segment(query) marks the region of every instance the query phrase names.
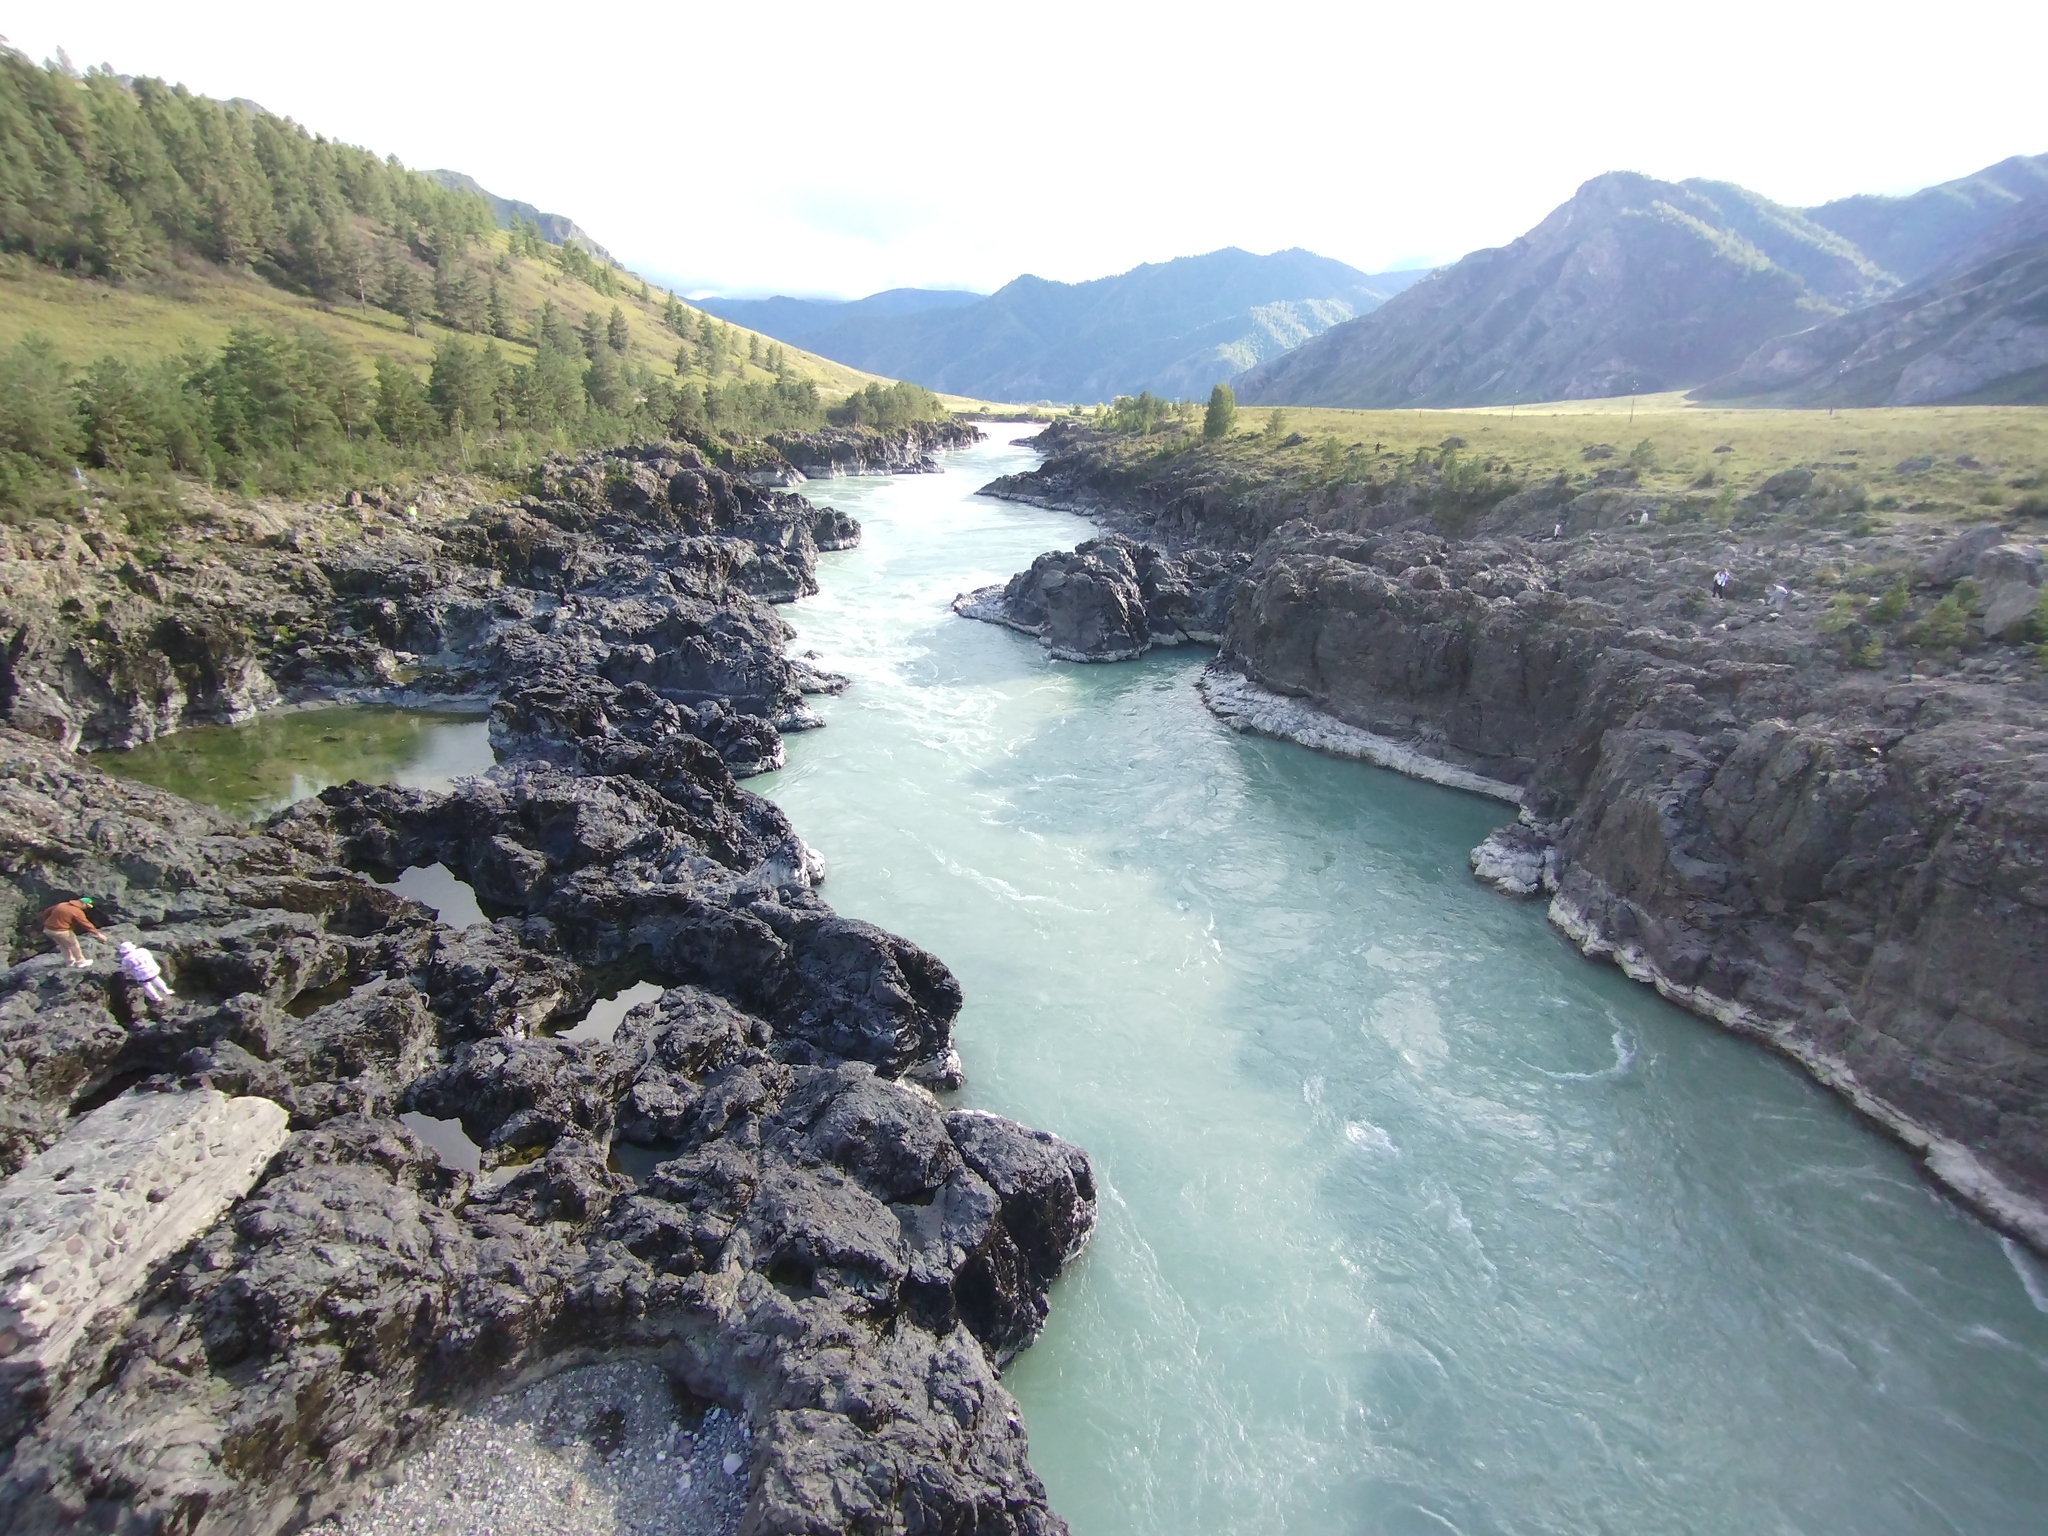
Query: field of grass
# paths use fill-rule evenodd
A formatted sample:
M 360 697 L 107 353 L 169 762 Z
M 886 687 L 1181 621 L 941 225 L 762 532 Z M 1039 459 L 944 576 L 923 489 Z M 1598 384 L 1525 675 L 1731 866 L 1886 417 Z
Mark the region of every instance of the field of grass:
M 48 337 L 68 361 L 79 366 L 107 352 L 140 360 L 176 352 L 187 340 L 215 349 L 235 325 L 314 326 L 348 345 L 368 367 L 381 354 L 409 363 L 424 374 L 440 341 L 451 333 L 427 321 L 416 338 L 394 313 L 347 303 L 325 306 L 249 275 L 194 262 L 167 274 L 120 284 L 76 277 L 13 255 L 0 257 L 0 349 L 33 332 Z M 607 318 L 615 302 L 628 318 L 630 360 L 666 371 L 672 368 L 679 341 L 662 321 L 666 294 L 654 289 L 643 303 L 638 280 L 618 274 L 622 292 L 610 298 L 545 262 L 515 257 L 508 272 L 495 273 L 518 335 L 529 334 L 531 317 L 550 299 L 575 322 L 592 310 Z M 786 347 L 794 371 L 816 381 L 823 396 L 836 400 L 878 377 Z M 736 328 L 738 376 L 767 380 L 770 372 L 745 361 L 750 333 Z M 515 342 L 498 343 L 514 362 L 531 361 L 531 348 Z M 507 235 L 494 232 L 487 257 L 507 250 Z
M 1436 455 L 1449 439 L 1462 438 L 1461 459 L 1492 464 L 1533 484 L 1564 472 L 1576 478 L 1602 468 L 1636 467 L 1641 485 L 1651 490 L 1749 492 L 1774 473 L 1798 466 L 1833 471 L 1861 485 L 1874 512 L 1891 515 L 1990 519 L 2014 514 L 2048 519 L 2048 407 L 1929 407 L 1846 410 L 1747 410 L 1689 406 L 1677 394 L 1479 410 L 1374 411 L 1241 407 L 1231 457 L 1274 459 L 1276 469 L 1298 464 L 1305 472 L 1339 446 L 1353 463 L 1360 452 L 1380 464 L 1412 457 L 1420 448 Z M 1302 434 L 1305 442 L 1283 450 L 1259 435 L 1276 409 L 1284 418 L 1285 435 Z

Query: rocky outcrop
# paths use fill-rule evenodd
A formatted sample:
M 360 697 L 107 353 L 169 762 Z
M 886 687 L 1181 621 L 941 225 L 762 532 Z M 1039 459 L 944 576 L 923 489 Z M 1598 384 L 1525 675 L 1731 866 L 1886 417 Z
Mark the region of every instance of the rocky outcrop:
M 1773 476 L 1737 504 L 1726 531 L 1671 496 L 1644 496 L 1626 485 L 1542 485 L 1461 509 L 1432 478 L 1315 499 L 1277 483 L 1201 493 L 1199 460 L 1142 482 L 1100 434 L 1068 428 L 1045 467 L 1019 485 L 1110 510 L 1108 522 L 1256 552 L 1234 585 L 1220 652 L 1200 687 L 1224 722 L 1519 804 L 1522 817 L 1473 851 L 1474 873 L 1507 893 L 1549 896 L 1551 920 L 1590 955 L 1610 959 L 1678 1003 L 1782 1049 L 1915 1148 L 1943 1180 L 2008 1228 L 2048 1248 L 2048 1031 L 2037 999 L 2048 992 L 2048 809 L 2048 689 L 2032 649 L 2043 589 L 2041 552 L 2006 529 L 1858 531 L 1830 507 L 1827 477 L 1804 467 Z
M 1157 645 L 1216 644 L 1235 578 L 1247 562 L 1242 558 L 1197 551 L 1176 559 L 1154 546 L 1113 534 L 1083 543 L 1070 553 L 1048 552 L 1003 587 L 989 587 L 955 598 L 952 608 L 963 616 L 1002 624 L 1038 638 L 1056 658 L 1073 661 L 1130 660 Z
M 688 444 L 667 443 L 546 462 L 526 498 L 410 520 L 393 510 L 313 508 L 250 515 L 221 511 L 175 548 L 143 548 L 92 511 L 75 527 L 0 531 L 0 720 L 49 740 L 90 749 L 126 747 L 193 723 L 237 720 L 281 702 L 324 698 L 489 700 L 507 683 L 551 672 L 645 686 L 679 707 L 719 706 L 783 730 L 815 723 L 800 703 L 805 681 L 780 652 L 786 629 L 764 606 L 815 592 L 818 545 L 846 549 L 860 536 L 854 519 L 720 471 Z M 741 765 L 772 760 L 761 729 L 711 733 L 742 745 Z
M 14 1326 L 0 1335 L 0 1528 L 265 1533 L 299 1529 L 346 1504 L 470 1403 L 569 1364 L 640 1357 L 739 1418 L 745 1530 L 1059 1532 L 997 1368 L 1038 1333 L 1051 1283 L 1091 1231 L 1096 1191 L 1086 1156 L 1053 1136 L 940 1105 L 930 1088 L 959 1086 L 959 983 L 934 955 L 820 901 L 821 864 L 779 811 L 734 778 L 780 761 L 779 729 L 810 722 L 801 695 L 845 682 L 782 655 L 783 627 L 760 601 L 811 581 L 816 511 L 665 446 L 551 464 L 527 502 L 327 541 L 296 525 L 214 564 L 174 569 L 143 600 L 171 611 L 274 612 L 335 631 L 278 666 L 280 688 L 343 691 L 402 664 L 413 692 L 491 697 L 496 769 L 442 793 L 342 784 L 254 829 L 95 769 L 63 745 L 192 717 L 131 688 L 84 631 L 103 591 L 83 558 L 58 575 L 80 611 L 39 609 L 16 630 L 9 695 L 56 740 L 0 728 L 0 1173 L 0 1232 Z M 107 935 L 150 947 L 176 995 L 149 1004 L 103 958 L 80 970 L 47 953 L 33 916 L 57 897 L 86 892 Z M 470 885 L 490 922 L 459 931 L 368 879 L 438 862 Z M 646 981 L 663 989 L 603 1042 L 560 1037 L 597 998 Z M 457 1123 L 474 1154 L 445 1161 L 399 1117 Z M 98 1126 L 171 1125 L 102 1156 Z M 225 1106 L 234 1135 L 178 1136 Z
M 466 1401 L 557 1362 L 639 1349 L 752 1424 L 749 1530 L 895 1529 L 912 1507 L 943 1528 L 1054 1532 L 1014 1407 L 993 1373 L 1043 1322 L 1046 1287 L 1087 1237 L 1095 1196 L 1086 1157 L 1064 1143 L 990 1116 L 947 1114 L 908 1074 L 947 1053 L 961 993 L 942 963 L 912 944 L 833 913 L 813 893 L 817 865 L 777 809 L 740 789 L 713 748 L 651 705 L 571 741 L 568 727 L 505 738 L 546 747 L 442 795 L 343 785 L 251 832 L 16 733 L 0 733 L 0 888 L 17 946 L 0 983 L 9 1072 L 0 1083 L 11 1165 L 67 1153 L 71 1114 L 125 1088 L 260 1101 L 291 1133 L 244 1197 L 71 1346 L 60 1380 L 17 1396 L 0 1517 L 14 1531 L 74 1528 L 276 1530 L 314 1519 Z M 95 891 L 105 931 L 152 947 L 178 994 L 152 1019 L 105 964 L 72 971 L 16 924 L 58 892 Z M 498 920 L 459 934 L 360 876 L 446 861 Z M 667 988 L 604 1044 L 554 1039 L 597 995 L 645 979 Z M 446 1167 L 394 1117 L 411 1109 L 459 1123 L 481 1152 L 477 1177 Z M 612 1166 L 618 1144 L 648 1148 L 655 1168 L 639 1183 Z
M 839 476 L 937 472 L 936 452 L 971 445 L 985 435 L 970 422 L 951 420 L 944 422 L 918 422 L 890 431 L 856 427 L 833 427 L 810 432 L 769 434 L 766 440 L 802 476 L 812 478 Z

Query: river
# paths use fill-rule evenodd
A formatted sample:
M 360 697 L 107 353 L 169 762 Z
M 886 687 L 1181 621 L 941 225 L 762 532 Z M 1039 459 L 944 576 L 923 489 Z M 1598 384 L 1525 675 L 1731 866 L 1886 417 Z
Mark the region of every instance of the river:
M 1078 1536 L 1235 1536 L 1239 1533 L 2036 1533 L 2048 1508 L 2048 1270 L 1941 1196 L 1906 1157 L 1789 1065 L 1577 955 L 1530 905 L 1499 897 L 1470 878 L 1466 853 L 1504 813 L 1497 804 L 1222 729 L 1191 687 L 1205 654 L 1167 651 L 1111 667 L 1051 663 L 1030 638 L 950 616 L 947 600 L 1092 533 L 1081 519 L 970 494 L 1033 458 L 999 425 L 989 443 L 944 456 L 943 475 L 830 481 L 809 491 L 863 520 L 863 545 L 822 560 L 823 594 L 786 610 L 799 640 L 856 685 L 819 706 L 830 728 L 790 738 L 787 768 L 754 781 L 827 857 L 829 900 L 935 950 L 962 979 L 963 1101 L 1060 1132 L 1091 1151 L 1103 1194 L 1094 1243 L 1056 1290 L 1048 1329 L 1005 1375 L 1026 1410 L 1035 1463 Z M 429 783 L 455 759 L 443 756 L 392 770 Z

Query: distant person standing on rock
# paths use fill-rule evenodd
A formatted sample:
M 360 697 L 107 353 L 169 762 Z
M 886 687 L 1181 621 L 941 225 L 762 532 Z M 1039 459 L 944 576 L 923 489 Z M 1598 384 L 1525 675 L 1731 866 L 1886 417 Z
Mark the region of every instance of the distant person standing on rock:
M 91 962 L 84 955 L 76 934 L 81 931 L 95 938 L 101 938 L 99 930 L 92 923 L 86 910 L 93 905 L 92 898 L 86 897 L 54 904 L 44 910 L 40 918 L 43 930 L 70 966 L 81 968 L 89 966 Z
M 1731 573 L 1725 569 L 1717 571 L 1713 583 L 1716 597 L 1725 599 L 1732 579 Z

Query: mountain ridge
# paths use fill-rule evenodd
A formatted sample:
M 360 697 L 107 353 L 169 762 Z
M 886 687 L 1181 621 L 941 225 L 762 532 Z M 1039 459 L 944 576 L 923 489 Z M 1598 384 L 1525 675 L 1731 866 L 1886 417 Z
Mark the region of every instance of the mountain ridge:
M 1100 400 L 1141 390 L 1189 396 L 1356 313 L 1369 311 L 1422 276 L 1418 273 L 1370 274 L 1298 248 L 1263 256 L 1227 247 L 1070 285 L 1024 273 L 993 293 L 960 303 L 923 301 L 915 312 L 879 307 L 877 295 L 842 306 L 804 300 L 699 301 L 709 312 L 751 325 L 825 357 L 868 359 L 856 366 L 879 372 L 885 363 L 930 388 L 987 399 Z
M 1901 198 L 1861 197 L 1799 210 L 1723 180 L 1665 182 L 1628 171 L 1592 178 L 1530 230 L 1505 246 L 1472 252 L 1367 316 L 1346 322 L 1239 376 L 1235 386 L 1246 403 L 1382 408 L 1493 405 L 1694 388 L 1702 398 L 1766 397 L 1777 404 L 1922 403 L 1961 398 L 2014 399 L 1999 381 L 2048 365 L 2048 341 L 2035 344 L 2033 265 L 2004 259 L 2029 241 L 2048 241 L 2048 215 L 2033 205 L 2048 192 L 2048 156 L 2014 156 L 1984 170 Z M 1820 377 L 1889 330 L 1878 350 L 1900 361 L 1891 375 L 1856 362 L 1857 388 Z M 1916 383 L 1900 381 L 1915 357 L 1940 357 L 1920 365 Z

